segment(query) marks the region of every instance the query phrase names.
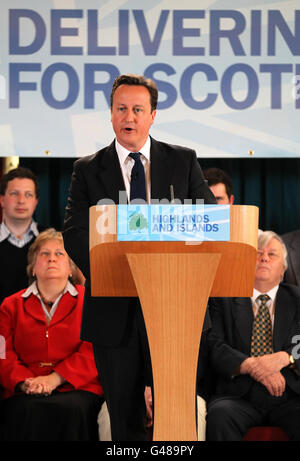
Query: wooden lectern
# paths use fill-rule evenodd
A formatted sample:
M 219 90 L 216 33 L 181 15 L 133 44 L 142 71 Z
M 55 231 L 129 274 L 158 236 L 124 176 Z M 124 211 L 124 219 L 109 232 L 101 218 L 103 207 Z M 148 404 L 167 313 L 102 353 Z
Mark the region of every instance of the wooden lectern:
M 143 241 L 125 242 L 117 242 L 117 205 L 90 207 L 90 244 L 91 290 L 92 296 L 118 296 L 127 297 L 138 296 L 141 303 L 148 336 L 152 363 L 154 386 L 154 422 L 153 441 L 197 441 L 195 405 L 195 397 L 197 362 L 203 322 L 209 296 L 221 297 L 245 297 L 252 296 L 254 283 L 257 247 L 258 225 L 258 208 L 253 206 L 230 206 L 230 242 L 147 242 Z

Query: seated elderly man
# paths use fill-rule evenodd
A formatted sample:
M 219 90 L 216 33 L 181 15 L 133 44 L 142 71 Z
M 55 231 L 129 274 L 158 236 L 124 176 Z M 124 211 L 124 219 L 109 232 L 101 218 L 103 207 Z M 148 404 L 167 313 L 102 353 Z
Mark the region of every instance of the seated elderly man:
M 298 287 L 280 283 L 287 267 L 286 261 L 287 253 L 284 243 L 278 235 L 270 231 L 259 232 L 257 260 L 253 298 L 211 298 L 210 310 L 212 321 L 212 328 L 209 338 L 209 345 L 213 370 L 216 375 L 216 393 L 209 403 L 207 418 L 207 441 L 240 441 L 251 426 L 262 425 L 281 426 L 293 441 L 300 441 L 300 360 L 298 340 L 300 332 L 300 291 Z

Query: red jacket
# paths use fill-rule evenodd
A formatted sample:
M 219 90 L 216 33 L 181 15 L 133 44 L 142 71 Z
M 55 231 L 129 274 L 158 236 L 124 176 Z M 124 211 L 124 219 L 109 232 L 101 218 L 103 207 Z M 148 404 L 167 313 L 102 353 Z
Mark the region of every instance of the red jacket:
M 47 375 L 54 371 L 60 374 L 67 382 L 58 388 L 59 391 L 82 390 L 89 391 L 99 395 L 103 395 L 96 368 L 91 344 L 80 340 L 80 333 L 82 309 L 84 292 L 84 287 L 76 285 L 78 296 L 74 297 L 67 292 L 62 297 L 52 319 L 48 326 L 40 301 L 35 295 L 31 294 L 28 298 L 24 299 L 22 295 L 26 290 L 21 291 L 5 299 L 0 308 L 0 333 L 6 340 L 6 359 L 0 359 L 0 384 L 5 388 L 5 397 L 13 396 L 16 385 L 28 378 L 43 375 Z

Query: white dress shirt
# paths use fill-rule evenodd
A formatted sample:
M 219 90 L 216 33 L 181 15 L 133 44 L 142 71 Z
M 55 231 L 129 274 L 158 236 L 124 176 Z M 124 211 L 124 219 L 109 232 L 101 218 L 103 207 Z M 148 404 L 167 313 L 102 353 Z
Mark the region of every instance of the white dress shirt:
M 259 302 L 257 302 L 257 299 L 259 295 L 265 294 L 269 296 L 271 298 L 267 301 L 266 306 L 268 307 L 270 314 L 272 325 L 272 329 L 274 326 L 275 303 L 276 296 L 279 286 L 280 285 L 278 285 L 274 287 L 269 291 L 265 293 L 260 292 L 254 288 L 253 295 L 251 299 L 253 308 L 253 313 L 255 318 L 256 317 L 259 307 Z
M 19 248 L 23 248 L 26 244 L 32 240 L 33 236 L 37 237 L 39 233 L 36 222 L 32 221 L 26 232 L 22 238 L 20 239 L 18 238 L 9 230 L 4 221 L 0 224 L 0 242 L 1 242 L 7 239 L 13 245 Z
M 121 169 L 126 190 L 128 201 L 130 201 L 130 190 L 131 172 L 135 162 L 133 158 L 129 157 L 129 153 L 133 152 L 128 150 L 118 143 L 117 138 L 115 141 L 115 145 Z M 151 141 L 149 136 L 145 144 L 139 151 L 141 154 L 141 160 L 144 167 L 145 173 L 146 187 L 146 191 L 147 203 L 150 203 L 151 197 L 150 171 L 150 155 Z

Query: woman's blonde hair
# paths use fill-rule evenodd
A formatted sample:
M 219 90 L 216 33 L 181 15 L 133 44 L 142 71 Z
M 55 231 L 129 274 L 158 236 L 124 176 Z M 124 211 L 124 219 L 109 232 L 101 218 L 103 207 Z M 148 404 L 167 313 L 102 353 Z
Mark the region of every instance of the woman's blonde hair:
M 64 245 L 63 237 L 61 232 L 57 231 L 53 228 L 49 228 L 39 234 L 29 249 L 27 258 L 28 262 L 27 269 L 27 273 L 30 285 L 35 279 L 35 277 L 33 274 L 33 268 L 35 264 L 38 252 L 41 247 L 46 241 L 53 240 L 57 240 Z M 69 256 L 69 260 L 72 274 L 71 281 L 73 281 L 73 276 L 75 277 L 77 271 L 77 267 Z

